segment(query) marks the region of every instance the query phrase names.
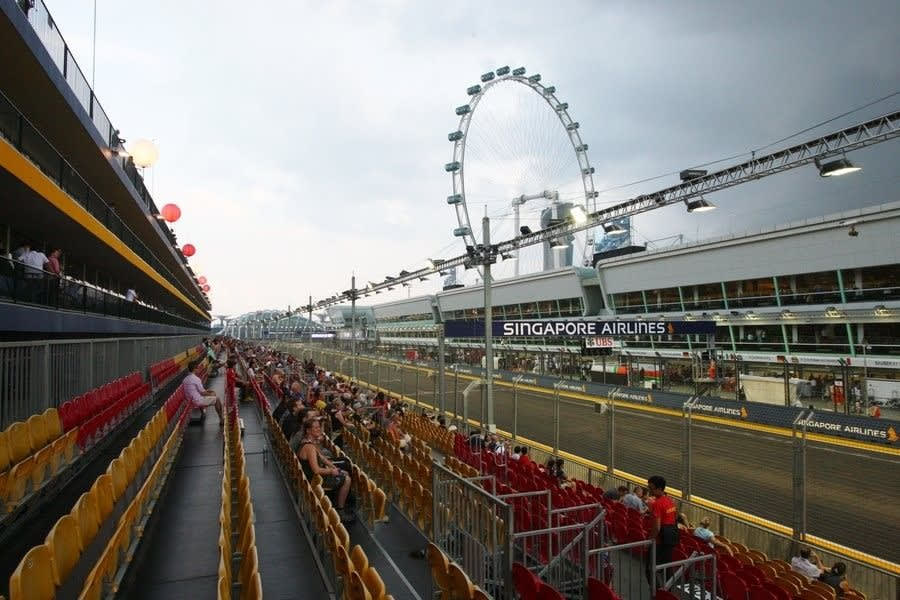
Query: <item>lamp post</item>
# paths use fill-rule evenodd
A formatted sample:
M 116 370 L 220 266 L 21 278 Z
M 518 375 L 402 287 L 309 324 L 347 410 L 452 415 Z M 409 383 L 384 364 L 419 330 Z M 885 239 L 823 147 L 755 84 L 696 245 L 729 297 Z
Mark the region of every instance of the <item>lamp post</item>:
M 351 303 L 351 356 L 353 357 L 351 363 L 351 380 L 356 381 L 357 379 L 356 343 L 356 307 L 357 291 L 355 285 L 355 273 L 351 278 L 351 287 L 350 291 Z
M 865 413 L 868 415 L 869 409 L 868 384 L 867 361 L 867 352 L 869 348 L 868 342 L 864 339 L 862 340 L 863 362 L 863 379 L 861 389 L 863 405 Z

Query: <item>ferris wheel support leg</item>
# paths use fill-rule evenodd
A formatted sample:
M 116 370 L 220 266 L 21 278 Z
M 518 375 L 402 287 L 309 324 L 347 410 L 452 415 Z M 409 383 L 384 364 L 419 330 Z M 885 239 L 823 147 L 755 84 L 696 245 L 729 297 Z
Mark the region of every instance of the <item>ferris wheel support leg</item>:
M 486 216 L 482 219 L 483 229 L 483 241 L 486 260 L 484 261 L 483 270 L 484 281 L 483 288 L 484 292 L 485 360 L 485 376 L 486 381 L 485 396 L 485 410 L 482 416 L 482 422 L 486 430 L 493 433 L 496 429 L 494 418 L 493 389 L 493 370 L 494 366 L 492 340 L 492 284 L 490 252 L 490 219 Z

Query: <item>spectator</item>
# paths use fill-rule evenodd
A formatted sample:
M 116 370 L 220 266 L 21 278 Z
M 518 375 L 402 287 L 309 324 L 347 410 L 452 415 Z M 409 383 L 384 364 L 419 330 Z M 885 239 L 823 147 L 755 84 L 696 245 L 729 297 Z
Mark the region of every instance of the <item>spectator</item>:
M 206 390 L 199 376 L 203 362 L 201 359 L 196 359 L 189 363 L 189 369 L 190 373 L 186 376 L 182 384 L 185 395 L 194 408 L 199 408 L 204 409 L 213 404 L 220 420 L 220 427 L 224 426 L 222 407 L 222 403 L 213 390 Z
M 521 453 L 521 447 L 519 446 L 515 446 L 511 455 L 510 456 L 511 459 L 515 460 L 519 460 Z
M 232 358 L 228 358 L 226 362 L 226 389 L 236 390 L 238 388 L 244 390 L 247 385 L 246 381 L 238 377 L 235 369 L 236 363 L 236 359 Z
M 708 543 L 712 547 L 720 550 L 730 555 L 731 553 L 730 547 L 718 540 L 713 531 L 709 529 L 711 523 L 710 518 L 705 516 L 699 521 L 699 526 L 694 529 L 693 534 L 696 537 Z
M 647 511 L 647 506 L 642 498 L 643 494 L 643 490 L 641 486 L 636 486 L 633 491 L 627 492 L 622 498 L 622 503 L 627 507 L 638 511 L 642 513 Z
M 842 562 L 837 562 L 820 577 L 821 581 L 834 588 L 837 597 L 843 597 L 845 592 L 849 590 L 850 586 L 845 576 L 846 570 L 846 564 Z
M 679 513 L 677 520 L 677 526 L 680 531 L 686 531 L 691 530 L 692 526 L 684 513 Z
M 801 548 L 799 556 L 794 556 L 791 560 L 791 567 L 793 571 L 803 575 L 811 580 L 818 579 L 823 576 L 828 569 L 823 565 L 818 555 L 809 548 Z
M 44 276 L 44 268 L 48 261 L 47 257 L 41 252 L 30 248 L 20 259 L 24 266 L 24 274 L 26 289 L 28 290 L 29 300 L 34 301 L 39 301 L 42 292 L 41 287 L 41 281 Z
M 11 255 L 11 258 L 17 261 L 21 261 L 23 256 L 28 253 L 31 249 L 30 243 L 26 241 L 22 243 L 19 247 L 14 250 Z
M 283 417 L 281 425 L 282 431 L 286 439 L 290 440 L 295 433 L 301 428 L 303 419 L 307 411 L 300 402 L 292 401 L 291 410 Z
M 620 501 L 628 492 L 628 488 L 625 486 L 619 486 L 609 490 L 604 494 L 604 498 L 608 500 L 616 501 Z
M 279 422 L 290 405 L 291 401 L 295 401 L 296 399 L 292 397 L 283 397 L 272 413 L 272 417 L 275 422 Z
M 528 454 L 528 449 L 526 446 L 522 446 L 520 455 L 519 460 L 521 464 L 525 465 L 529 465 L 533 464 L 533 462 Z
M 674 548 L 678 545 L 679 537 L 679 531 L 676 524 L 677 514 L 675 504 L 665 492 L 666 482 L 662 476 L 656 475 L 648 479 L 649 494 L 656 499 L 652 504 L 652 510 L 653 520 L 649 538 L 657 540 L 655 565 L 665 564 L 671 562 Z M 647 560 L 647 580 L 653 584 L 653 575 L 650 571 L 650 562 Z M 664 573 L 664 578 L 668 577 Z
M 307 479 L 311 480 L 316 475 L 320 475 L 323 481 L 322 486 L 324 490 L 335 496 L 334 502 L 342 521 L 348 522 L 353 520 L 353 515 L 347 510 L 346 505 L 351 485 L 351 481 L 348 473 L 338 468 L 329 460 L 322 455 L 317 446 L 317 441 L 321 434 L 321 425 L 319 419 L 311 419 L 304 422 L 302 428 L 303 435 L 298 453 L 298 457 Z
M 138 296 L 137 292 L 132 288 L 128 288 L 126 291 L 125 296 L 126 301 L 131 302 L 133 302 L 137 300 Z

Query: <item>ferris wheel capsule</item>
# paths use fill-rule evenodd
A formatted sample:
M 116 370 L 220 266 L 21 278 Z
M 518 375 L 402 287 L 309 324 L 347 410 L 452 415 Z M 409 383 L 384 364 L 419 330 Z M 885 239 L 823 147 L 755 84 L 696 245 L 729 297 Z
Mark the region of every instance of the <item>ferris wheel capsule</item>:
M 447 136 L 449 141 L 454 142 L 459 140 L 462 139 L 463 135 L 464 135 L 462 131 L 457 130 L 457 131 L 452 132 Z
M 577 122 L 573 122 L 566 125 L 566 129 L 569 131 L 573 131 L 579 128 L 580 124 Z
M 455 113 L 459 116 L 469 113 L 471 109 L 470 105 L 466 104 L 458 107 L 455 109 Z
M 504 66 L 502 67 L 497 69 L 495 74 L 499 77 L 505 76 L 509 74 L 510 72 L 510 67 L 508 66 Z
M 456 237 L 463 237 L 467 236 L 471 234 L 471 229 L 467 226 L 464 226 L 453 229 L 453 235 Z
M 567 102 L 563 102 L 556 106 L 556 110 L 560 112 L 568 109 L 569 108 L 569 104 Z
M 458 171 L 461 167 L 461 163 L 458 161 L 453 161 L 453 162 L 445 164 L 445 171 L 450 172 Z
M 454 205 L 462 203 L 463 199 L 462 194 L 455 194 L 447 196 L 447 204 Z
M 549 95 L 553 94 L 557 91 L 556 90 L 555 86 L 546 86 L 543 91 L 545 95 Z
M 525 67 L 520 67 L 513 70 L 512 73 L 513 76 L 520 76 L 524 75 L 526 71 Z
M 539 74 L 534 74 L 528 78 L 529 82 L 534 83 L 539 83 L 541 79 L 541 75 Z
M 495 76 L 493 72 L 488 72 L 481 75 L 481 81 L 484 83 L 493 80 Z
M 477 85 L 470 86 L 467 90 L 467 94 L 471 96 L 480 93 L 481 89 L 482 89 L 481 86 L 476 84 Z

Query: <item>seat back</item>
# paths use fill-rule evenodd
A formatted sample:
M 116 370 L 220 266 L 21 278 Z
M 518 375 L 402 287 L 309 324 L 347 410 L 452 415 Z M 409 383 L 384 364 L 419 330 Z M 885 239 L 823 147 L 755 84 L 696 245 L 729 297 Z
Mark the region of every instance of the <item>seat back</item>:
M 2 473 L 11 467 L 11 450 L 9 437 L 7 431 L 0 431 L 0 473 Z
M 369 567 L 364 571 L 363 580 L 365 585 L 373 600 L 383 600 L 386 593 L 386 588 L 382 579 L 374 567 Z
M 37 450 L 45 446 L 47 442 L 47 433 L 43 416 L 42 414 L 35 414 L 28 418 L 26 422 L 29 432 L 33 449 Z
M 591 600 L 621 600 L 620 599 L 605 582 L 592 577 L 588 579 L 588 599 Z
M 10 449 L 10 464 L 14 465 L 30 455 L 32 451 L 32 442 L 29 431 L 29 427 L 24 423 L 20 422 L 15 422 L 7 430 Z
M 10 578 L 10 598 L 25 600 L 54 600 L 56 591 L 52 574 L 52 557 L 50 549 L 45 543 L 34 547 L 26 553 L 13 573 Z
M 89 546 L 98 532 L 100 524 L 96 491 L 92 489 L 81 495 L 74 505 L 71 513 L 75 518 L 79 535 L 79 541 L 82 551 Z
M 96 479 L 91 489 L 92 493 L 94 493 L 97 500 L 98 514 L 101 523 L 112 513 L 115 502 L 115 497 L 113 489 L 112 477 L 109 473 L 105 473 Z
M 56 586 L 61 586 L 79 559 L 82 550 L 79 538 L 79 534 L 76 519 L 70 513 L 60 518 L 55 524 L 49 533 L 45 541 L 51 551 L 51 559 L 53 579 Z

